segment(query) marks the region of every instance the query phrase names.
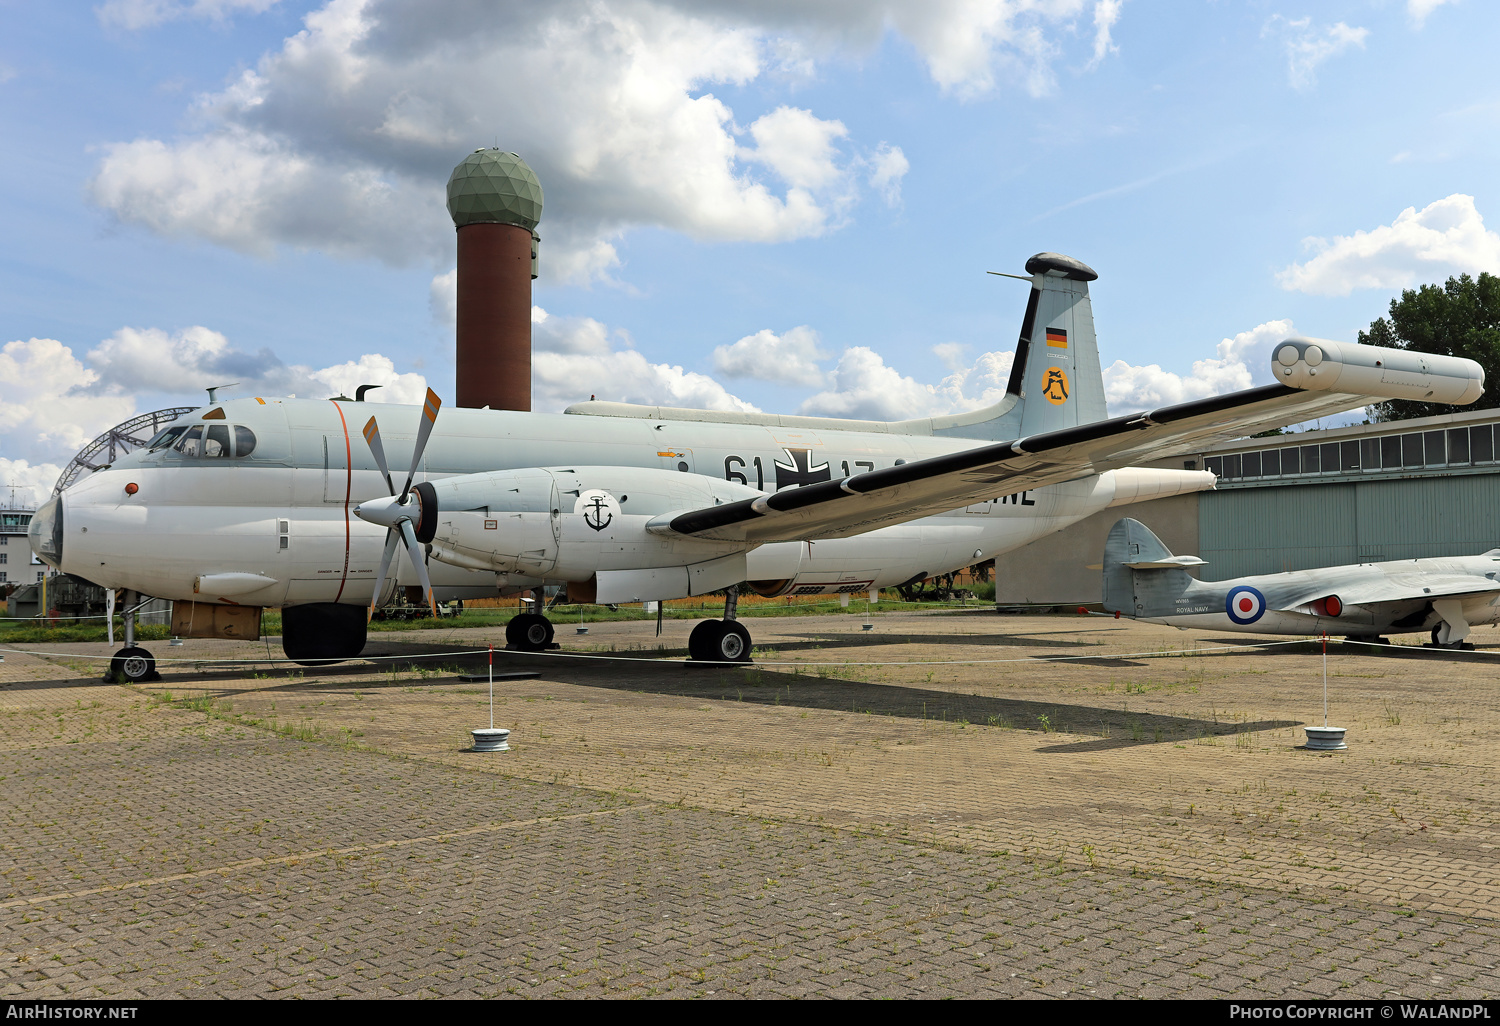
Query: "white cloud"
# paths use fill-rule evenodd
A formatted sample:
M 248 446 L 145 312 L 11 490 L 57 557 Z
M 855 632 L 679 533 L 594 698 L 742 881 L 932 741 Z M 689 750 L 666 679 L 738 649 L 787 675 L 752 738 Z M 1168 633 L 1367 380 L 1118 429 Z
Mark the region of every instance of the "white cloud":
M 713 356 L 714 369 L 717 373 L 733 378 L 746 378 L 814 387 L 823 385 L 824 375 L 817 362 L 829 356 L 821 348 L 818 333 L 807 326 L 797 326 L 778 336 L 768 328 L 744 337 L 730 345 L 716 347 Z
M 53 463 L 34 464 L 24 459 L 14 460 L 0 456 L 0 500 L 7 503 L 14 501 L 34 506 L 39 504 L 48 498 L 63 469 L 59 464 Z M 17 576 L 12 572 L 13 580 Z
M 1124 0 L 1098 0 L 1095 6 L 1093 18 L 1095 29 L 1093 56 L 1089 64 L 1090 68 L 1099 65 L 1109 54 L 1118 52 L 1118 46 L 1112 41 L 1112 29 L 1119 19 Z
M 456 325 L 456 301 L 457 267 L 448 272 L 434 277 L 429 285 L 429 307 L 434 320 L 441 324 Z
M 1423 26 L 1427 17 L 1439 7 L 1449 2 L 1456 2 L 1456 0 L 1407 0 L 1407 12 L 1418 29 Z
M 94 10 L 103 25 L 131 30 L 138 30 L 181 18 L 206 18 L 221 21 L 238 12 L 260 14 L 276 5 L 281 0 L 180 0 L 107 0 Z
M 882 141 L 870 158 L 871 171 L 869 180 L 872 188 L 879 193 L 889 206 L 894 206 L 900 202 L 902 181 L 909 170 L 910 165 L 901 148 Z
M 997 403 L 1003 396 L 1013 352 L 983 353 L 970 368 L 959 367 L 936 384 L 925 384 L 886 365 L 880 355 L 866 346 L 846 348 L 828 379 L 830 387 L 805 401 L 798 412 L 809 415 L 880 420 L 900 420 L 972 410 Z M 941 347 L 940 358 L 952 358 L 956 350 L 950 345 Z
M 812 6 L 772 2 L 750 12 L 738 5 L 646 0 L 563 0 L 492 5 L 456 0 L 330 0 L 306 16 L 304 27 L 220 92 L 198 98 L 190 133 L 176 140 L 145 138 L 108 144 L 90 188 L 94 201 L 120 219 L 169 237 L 193 237 L 263 256 L 284 245 L 400 264 L 451 260 L 452 234 L 443 203 L 446 177 L 468 148 L 492 142 L 524 151 L 546 188 L 541 267 L 552 281 L 598 278 L 619 262 L 614 244 L 634 226 L 657 226 L 703 239 L 772 242 L 820 235 L 844 221 L 868 178 L 869 188 L 894 204 L 907 163 L 898 146 L 860 144 L 841 122 L 783 103 L 743 124 L 714 90 L 783 75 L 789 62 L 809 74 L 817 61 L 853 46 L 873 47 L 892 26 L 913 41 L 938 83 L 965 96 L 991 91 L 1002 72 L 1024 79 L 1033 93 L 1048 92 L 1058 49 L 1050 35 L 1069 36 L 1086 0 L 892 0 L 866 5 Z M 116 0 L 136 20 L 231 9 L 236 0 Z
M 1293 21 L 1276 14 L 1267 24 L 1263 35 L 1275 32 L 1285 37 L 1289 82 L 1296 89 L 1306 89 L 1316 84 L 1316 70 L 1319 65 L 1353 47 L 1363 48 L 1369 32 L 1366 28 L 1352 28 L 1342 21 L 1329 26 L 1313 27 L 1310 16 Z
M 137 412 L 133 400 L 122 396 L 94 396 L 84 391 L 98 384 L 101 376 L 75 357 L 71 349 L 56 339 L 11 340 L 0 349 L 0 444 L 6 457 L 64 462 L 94 437 Z
M 730 411 L 753 412 L 758 408 L 736 397 L 710 376 L 684 370 L 681 366 L 650 362 L 630 346 L 630 338 L 623 332 L 610 333 L 602 323 L 587 317 L 555 317 L 539 307 L 533 307 L 532 408 L 544 412 L 558 412 L 570 404 L 594 397 L 600 400 Z
M 1185 376 L 1165 370 L 1156 364 L 1137 366 L 1118 360 L 1103 371 L 1106 400 L 1109 413 L 1114 416 L 1248 388 L 1258 381 L 1269 383 L 1270 354 L 1275 343 L 1294 334 L 1292 321 L 1284 319 L 1266 322 L 1218 343 L 1215 358 L 1194 361 L 1191 372 Z
M 1293 263 L 1276 276 L 1282 288 L 1322 295 L 1347 295 L 1356 288 L 1404 288 L 1420 280 L 1454 272 L 1500 272 L 1500 234 L 1486 228 L 1472 196 L 1455 193 L 1420 210 L 1409 207 L 1400 213 L 1392 224 L 1332 239 L 1308 238 L 1303 243 L 1317 254 L 1305 263 Z

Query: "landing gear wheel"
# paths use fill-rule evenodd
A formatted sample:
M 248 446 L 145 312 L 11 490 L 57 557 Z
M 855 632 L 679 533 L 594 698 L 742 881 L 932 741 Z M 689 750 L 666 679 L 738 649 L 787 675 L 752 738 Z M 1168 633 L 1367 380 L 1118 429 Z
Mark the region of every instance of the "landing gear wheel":
M 551 645 L 554 635 L 554 627 L 550 620 L 540 614 L 524 613 L 513 618 L 506 626 L 506 639 L 508 644 L 519 650 L 526 651 L 544 651 Z
M 134 684 L 160 680 L 160 676 L 156 672 L 154 658 L 150 652 L 140 647 L 126 647 L 117 652 L 112 659 L 106 679 L 118 683 L 129 683 Z
M 689 640 L 689 656 L 696 661 L 719 663 L 750 662 L 751 638 L 747 629 L 739 621 L 704 620 L 694 627 Z

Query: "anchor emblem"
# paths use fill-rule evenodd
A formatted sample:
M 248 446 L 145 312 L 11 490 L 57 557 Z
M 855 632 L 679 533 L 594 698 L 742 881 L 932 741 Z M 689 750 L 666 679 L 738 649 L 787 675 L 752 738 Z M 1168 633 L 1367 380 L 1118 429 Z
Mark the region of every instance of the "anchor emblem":
M 583 516 L 585 524 L 597 532 L 606 529 L 613 520 L 613 514 L 609 510 L 609 505 L 604 495 L 594 495 L 584 506 Z

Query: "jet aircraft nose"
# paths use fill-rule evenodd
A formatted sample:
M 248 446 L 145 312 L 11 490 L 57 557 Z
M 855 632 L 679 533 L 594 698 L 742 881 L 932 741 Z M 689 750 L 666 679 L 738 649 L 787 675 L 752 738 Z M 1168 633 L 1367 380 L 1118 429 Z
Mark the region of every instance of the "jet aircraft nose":
M 355 506 L 353 512 L 364 521 L 389 528 L 394 527 L 398 521 L 403 518 L 414 520 L 420 517 L 420 508 L 412 493 L 405 504 L 400 503 L 397 495 L 367 500 Z
M 28 537 L 32 549 L 45 563 L 61 571 L 63 540 L 63 497 L 57 494 L 41 505 L 33 516 L 28 531 Z

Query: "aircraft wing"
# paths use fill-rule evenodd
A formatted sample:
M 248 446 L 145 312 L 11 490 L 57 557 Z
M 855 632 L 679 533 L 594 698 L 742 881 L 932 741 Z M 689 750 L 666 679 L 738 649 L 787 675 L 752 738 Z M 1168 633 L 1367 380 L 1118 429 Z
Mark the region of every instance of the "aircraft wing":
M 1361 605 L 1366 606 L 1383 603 L 1472 596 L 1500 592 L 1500 582 L 1477 575 L 1413 572 L 1384 575 L 1383 579 L 1364 580 L 1348 588 L 1335 587 L 1323 590 L 1321 594 L 1336 593 L 1345 606 Z
M 1341 364 L 1333 367 L 1329 356 L 1317 367 L 1272 365 L 1290 381 L 1003 442 L 698 510 L 663 515 L 648 525 L 654 532 L 716 540 L 763 543 L 845 537 L 951 510 L 969 503 L 1122 468 L 1216 442 L 1363 406 L 1380 399 L 1419 397 L 1433 402 L 1470 403 L 1482 393 L 1483 372 L 1471 361 L 1340 343 Z M 1422 373 L 1394 373 L 1396 365 L 1420 361 Z M 1278 354 L 1292 344 L 1307 349 L 1307 340 L 1290 340 L 1278 348 Z M 1320 343 L 1326 351 L 1336 344 Z

